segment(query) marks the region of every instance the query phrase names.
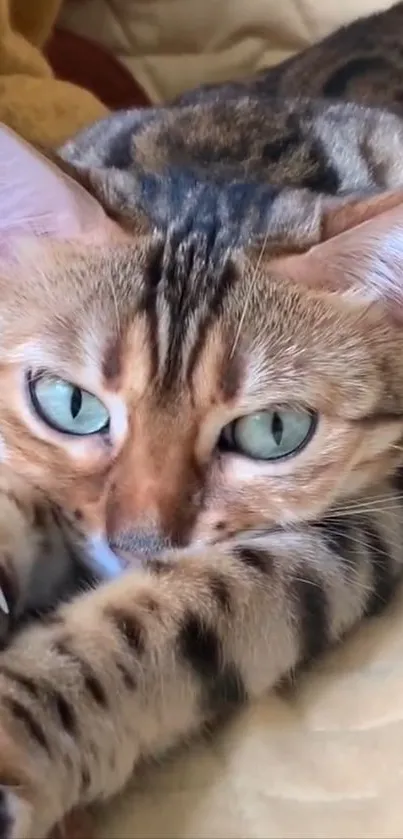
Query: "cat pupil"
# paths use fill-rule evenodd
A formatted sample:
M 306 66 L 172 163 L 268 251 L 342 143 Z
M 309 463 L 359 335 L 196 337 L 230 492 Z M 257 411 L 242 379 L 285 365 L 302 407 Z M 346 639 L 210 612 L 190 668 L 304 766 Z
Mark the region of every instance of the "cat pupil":
M 71 400 L 71 404 L 70 408 L 73 419 L 76 419 L 82 407 L 82 393 L 79 388 L 75 387 L 72 392 Z
M 274 412 L 272 419 L 272 435 L 277 446 L 280 446 L 282 440 L 283 434 L 283 423 L 281 418 L 277 412 Z

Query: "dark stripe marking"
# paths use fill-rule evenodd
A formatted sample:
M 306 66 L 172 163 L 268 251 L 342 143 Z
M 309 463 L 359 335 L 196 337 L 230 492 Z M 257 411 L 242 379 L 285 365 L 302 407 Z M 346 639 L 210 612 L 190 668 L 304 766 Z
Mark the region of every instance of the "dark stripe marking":
M 26 691 L 30 698 L 37 700 L 43 697 L 49 698 L 57 713 L 61 724 L 69 734 L 74 734 L 76 731 L 76 719 L 74 710 L 62 694 L 57 690 L 43 683 L 40 684 L 29 677 L 16 672 L 8 667 L 2 666 L 0 670 L 1 675 L 5 676 L 20 688 Z
M 94 701 L 100 706 L 105 708 L 109 705 L 107 697 L 105 690 L 103 686 L 97 677 L 92 673 L 88 673 L 88 664 L 87 667 L 87 671 L 84 676 L 84 685 L 86 690 L 91 696 Z
M 112 340 L 105 350 L 102 365 L 102 373 L 105 380 L 109 384 L 117 381 L 122 374 L 122 344 L 121 337 L 119 336 Z
M 189 354 L 186 376 L 187 382 L 191 382 L 198 362 L 205 346 L 208 335 L 220 315 L 225 300 L 238 279 L 238 273 L 234 265 L 231 261 L 227 261 L 222 268 L 218 285 L 216 279 L 216 286 L 214 294 L 209 296 L 209 304 L 207 313 L 202 320 L 198 321 L 197 336 Z
M 126 646 L 139 655 L 143 653 L 145 649 L 144 627 L 135 615 L 121 609 L 109 607 L 105 612 L 105 617 L 114 624 Z
M 369 617 L 379 614 L 390 601 L 395 591 L 395 581 L 391 569 L 391 565 L 390 556 L 387 549 L 387 545 L 375 527 L 366 520 L 363 528 L 365 541 L 364 543 L 370 555 L 373 575 L 373 590 L 368 599 L 365 609 L 365 613 Z
M 87 767 L 82 767 L 81 772 L 81 790 L 83 794 L 87 793 L 90 787 L 91 783 L 91 778 L 90 773 Z
M 29 736 L 33 740 L 44 750 L 51 756 L 51 751 L 49 743 L 41 726 L 30 711 L 19 701 L 11 697 L 3 697 L 2 702 L 14 717 L 23 724 Z
M 0 671 L 1 674 L 27 692 L 30 697 L 34 699 L 38 699 L 40 694 L 38 683 L 29 677 L 21 674 L 6 666 L 1 666 Z
M 232 601 L 230 590 L 225 576 L 216 571 L 210 570 L 208 574 L 208 580 L 211 593 L 213 600 L 215 600 L 220 609 L 227 613 L 231 611 Z
M 244 565 L 262 574 L 268 574 L 272 571 L 273 563 L 273 559 L 269 552 L 263 549 L 249 546 L 237 546 L 234 551 L 235 558 L 239 559 Z
M 59 691 L 53 689 L 49 694 L 53 703 L 61 724 L 66 732 L 71 736 L 75 736 L 77 733 L 77 720 L 75 711 L 73 707 Z
M 48 525 L 48 518 L 47 511 L 43 503 L 38 502 L 34 504 L 33 511 L 33 515 L 34 519 L 33 524 L 35 528 L 42 531 L 47 529 Z
M 302 572 L 303 578 L 294 579 L 292 585 L 292 600 L 297 604 L 298 618 L 298 630 L 300 638 L 301 652 L 301 661 L 306 662 L 320 655 L 328 645 L 328 614 L 329 606 L 325 591 L 318 580 L 304 568 Z
M 335 195 L 340 188 L 341 182 L 337 171 L 330 161 L 325 149 L 318 137 L 316 140 L 311 141 L 309 152 L 309 158 L 312 169 L 311 173 L 305 176 L 298 185 L 300 188 L 304 187 L 313 191 L 328 194 Z
M 208 709 L 216 713 L 226 707 L 240 704 L 246 700 L 246 690 L 241 675 L 233 663 L 224 664 L 220 641 L 212 628 L 207 626 L 199 616 L 189 611 L 185 617 L 178 635 L 178 642 L 181 654 L 202 682 L 204 695 L 203 699 Z
M 125 685 L 128 689 L 133 690 L 137 687 L 137 683 L 135 678 L 133 674 L 129 670 L 122 662 L 117 662 L 116 665 L 118 670 L 121 675 Z
M 88 663 L 84 660 L 74 651 L 69 646 L 67 640 L 60 640 L 55 644 L 55 648 L 59 655 L 69 659 L 77 668 L 83 680 L 83 685 L 85 690 L 98 705 L 107 708 L 108 706 L 108 699 L 104 687 Z
M 343 98 L 343 94 L 345 94 L 349 84 L 353 80 L 367 74 L 372 71 L 377 73 L 381 71 L 386 71 L 389 75 L 390 71 L 389 65 L 383 58 L 378 56 L 364 56 L 354 58 L 344 64 L 332 74 L 324 85 L 322 93 L 325 98 L 330 97 Z
M 144 273 L 144 293 L 142 302 L 139 310 L 144 312 L 148 323 L 149 340 L 149 344 L 151 356 L 152 374 L 153 378 L 157 377 L 159 369 L 160 358 L 158 336 L 158 322 L 157 305 L 158 289 L 163 276 L 163 265 L 164 247 L 163 243 L 159 243 L 150 251 Z
M 248 697 L 244 682 L 238 669 L 234 664 L 227 664 L 210 684 L 207 699 L 207 707 L 212 709 L 216 714 L 245 703 Z
M 285 155 L 289 156 L 293 153 L 300 150 L 302 139 L 300 131 L 293 126 L 289 132 L 289 133 L 274 139 L 265 143 L 261 149 L 262 162 L 266 164 L 274 163 L 278 163 Z

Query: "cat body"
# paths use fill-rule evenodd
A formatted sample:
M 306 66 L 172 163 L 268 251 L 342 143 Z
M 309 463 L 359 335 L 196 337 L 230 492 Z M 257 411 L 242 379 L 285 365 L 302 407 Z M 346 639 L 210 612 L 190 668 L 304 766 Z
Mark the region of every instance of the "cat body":
M 320 98 L 343 100 L 390 109 L 400 113 L 403 106 L 403 53 L 402 49 L 403 35 L 403 2 L 392 3 L 389 9 L 358 19 L 350 24 L 340 28 L 323 39 L 287 60 L 259 73 L 252 79 L 248 78 L 216 86 L 205 86 L 185 93 L 177 99 L 180 104 L 200 102 L 204 99 L 225 98 L 253 93 L 285 99 L 298 97 L 302 95 L 316 99 Z
M 1 603 L 6 630 L 29 608 L 48 607 L 71 583 L 76 567 L 86 565 L 110 577 L 126 563 L 137 567 L 82 595 L 15 635 L 0 656 L 0 837 L 11 839 L 44 836 L 71 808 L 110 796 L 122 787 L 140 760 L 158 754 L 288 677 L 389 601 L 403 570 L 403 513 L 402 490 L 403 389 L 401 264 L 403 253 L 402 128 L 400 114 L 353 105 L 268 96 L 269 77 L 299 78 L 288 63 L 260 83 L 198 94 L 169 108 L 116 115 L 90 129 L 63 149 L 60 170 L 3 129 L 0 133 L 1 198 L 0 243 L 1 326 L 0 335 L 0 422 L 5 506 L 0 531 Z M 370 20 L 324 42 L 333 74 L 354 55 L 333 56 L 331 44 L 353 43 Z M 375 23 L 395 31 L 403 12 L 401 4 Z M 48 589 L 32 599 L 32 579 L 43 579 L 49 566 Z M 314 67 L 319 47 L 295 60 Z

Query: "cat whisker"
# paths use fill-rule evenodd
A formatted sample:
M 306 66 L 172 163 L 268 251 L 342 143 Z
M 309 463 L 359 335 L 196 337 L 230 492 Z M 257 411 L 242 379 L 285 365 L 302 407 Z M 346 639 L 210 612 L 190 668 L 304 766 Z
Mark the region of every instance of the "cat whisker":
M 403 501 L 403 496 L 399 495 L 398 496 L 389 494 L 382 497 L 376 497 L 361 501 L 354 502 L 343 506 L 334 507 L 324 514 L 325 518 L 341 515 L 352 512 L 373 511 L 377 509 L 384 509 L 389 506 L 399 509 Z
M 269 231 L 267 228 L 256 264 L 249 288 L 247 292 L 243 309 L 229 356 L 230 360 L 233 356 L 237 347 L 242 329 L 246 314 L 253 291 L 257 274 L 259 270 L 266 247 L 268 241 Z
M 365 515 L 375 513 L 399 513 L 401 506 L 400 504 L 392 504 L 388 505 L 383 505 L 371 506 L 369 505 L 361 508 L 357 508 L 352 510 L 336 511 L 332 514 L 326 514 L 322 519 L 327 520 L 338 519 L 342 517 L 349 517 L 353 518 L 356 516 Z
M 118 336 L 121 332 L 121 324 L 119 311 L 116 292 L 112 278 L 107 273 L 107 278 L 113 301 L 116 319 L 116 324 Z
M 389 491 L 378 495 L 373 494 L 369 495 L 365 498 L 346 500 L 345 504 L 341 505 L 338 505 L 338 509 L 341 509 L 345 507 L 350 507 L 356 504 L 360 504 L 368 502 L 375 502 L 382 501 L 386 499 L 395 498 L 403 500 L 403 494 Z
M 294 579 L 296 582 L 300 582 L 320 589 L 322 587 L 320 583 L 317 582 L 312 579 L 302 577 L 298 575 L 294 575 Z
M 358 545 L 360 547 L 369 548 L 369 546 L 364 534 L 363 533 L 363 538 L 349 534 L 348 541 L 352 544 Z M 349 560 L 348 557 L 343 557 L 343 563 L 349 563 L 353 566 L 357 565 L 354 559 Z M 379 553 L 387 557 L 389 555 L 387 550 L 379 549 Z M 334 536 L 344 536 L 345 534 L 336 530 L 334 532 Z M 400 548 L 400 544 L 398 545 L 391 540 L 390 539 L 390 543 L 395 547 Z

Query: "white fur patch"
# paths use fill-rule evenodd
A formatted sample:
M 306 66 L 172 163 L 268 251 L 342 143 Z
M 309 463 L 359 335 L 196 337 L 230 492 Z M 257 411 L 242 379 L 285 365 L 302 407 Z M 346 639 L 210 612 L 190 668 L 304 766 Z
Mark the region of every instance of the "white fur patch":
M 0 435 L 0 463 L 6 463 L 8 458 L 8 452 L 5 441 L 2 435 Z

